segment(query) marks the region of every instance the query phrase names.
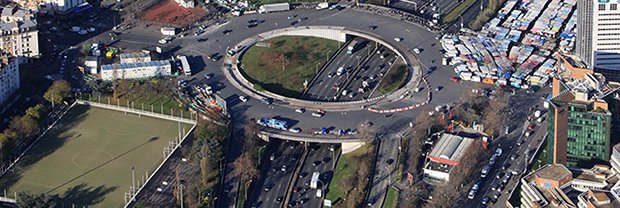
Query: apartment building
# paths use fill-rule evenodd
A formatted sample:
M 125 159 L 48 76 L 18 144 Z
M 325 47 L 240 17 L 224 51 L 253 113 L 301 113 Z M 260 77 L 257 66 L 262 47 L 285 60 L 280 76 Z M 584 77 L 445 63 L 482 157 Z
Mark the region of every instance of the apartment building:
M 37 24 L 33 14 L 15 6 L 5 6 L 0 13 L 0 48 L 5 54 L 9 54 L 12 56 L 22 56 L 28 58 L 34 58 L 40 56 Z
M 0 108 L 4 107 L 9 98 L 20 88 L 19 63 L 18 58 L 1 57 L 0 60 Z

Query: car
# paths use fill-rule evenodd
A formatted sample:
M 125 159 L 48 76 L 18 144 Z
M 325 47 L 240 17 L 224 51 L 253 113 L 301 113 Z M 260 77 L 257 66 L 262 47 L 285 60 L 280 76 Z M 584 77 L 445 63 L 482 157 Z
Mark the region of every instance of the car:
M 312 164 L 315 166 L 317 166 L 321 164 L 323 162 L 316 160 L 318 161 L 314 161 Z
M 277 168 L 275 167 L 273 167 L 272 170 L 272 172 L 275 172 L 273 173 L 277 172 Z
M 299 108 L 294 111 L 297 113 L 303 114 L 305 111 L 305 109 L 304 108 Z
M 440 86 L 438 87 L 437 88 L 436 86 L 435 91 L 439 91 L 443 88 Z
M 281 170 L 281 171 L 286 172 L 286 165 L 282 165 Z
M 200 38 L 196 40 L 199 42 L 205 42 L 209 39 L 207 38 Z
M 516 153 L 514 156 L 513 154 L 510 158 L 511 160 L 515 160 L 518 156 Z
M 535 126 L 535 124 L 531 123 L 527 126 L 528 131 L 529 130 L 532 130 Z
M 331 78 L 335 75 L 333 74 L 335 73 L 331 72 L 329 73 L 328 74 L 328 78 Z
M 86 30 L 81 30 L 77 33 L 81 35 L 85 35 L 89 32 Z
M 268 105 L 271 105 L 273 101 L 271 100 L 273 99 L 267 98 L 263 98 L 262 97 L 261 102 Z
M 299 178 L 302 178 L 306 176 L 307 175 L 309 174 L 306 172 L 302 172 L 299 174 Z
M 301 128 L 297 127 L 289 129 L 290 132 L 295 133 L 300 133 L 301 132 Z
M 322 190 L 320 189 L 318 189 L 316 193 L 316 197 L 319 198 L 323 197 L 322 196 Z
M 314 112 L 313 111 L 312 116 L 317 117 L 319 118 L 324 116 L 324 113 L 320 112 Z
M 304 183 L 305 186 L 309 186 L 310 185 L 310 181 L 308 180 L 307 179 Z
M 375 79 L 375 75 L 371 75 L 369 78 L 370 80 L 374 80 Z
M 422 51 L 418 48 L 414 48 L 413 51 L 417 54 L 418 54 Z
M 331 158 L 329 157 L 324 157 L 322 161 L 323 163 L 327 163 L 331 161 Z
M 497 188 L 496 186 L 496 191 L 500 192 L 504 189 L 504 185 L 500 183 L 501 184 L 498 184 Z
M 275 154 L 271 154 L 270 157 L 270 161 L 276 160 L 275 159 Z
M 329 149 L 332 153 L 335 149 L 333 145 L 330 145 Z
M 248 100 L 249 99 L 245 97 L 247 96 L 239 96 L 239 100 L 242 102 L 247 102 Z
M 397 37 L 393 39 L 396 40 L 394 41 L 400 42 L 404 39 L 401 39 L 403 38 Z
M 371 30 L 374 30 L 378 27 L 376 26 L 369 26 L 370 31 Z
M 213 76 L 210 74 L 206 74 L 204 75 L 205 79 L 209 79 Z
M 494 191 L 498 190 L 501 185 L 502 184 L 498 184 L 494 186 L 492 186 L 491 190 Z
M 458 77 L 451 77 L 450 80 L 456 82 L 457 82 L 461 79 Z
M 502 170 L 506 170 L 509 166 L 510 168 L 510 164 L 507 163 L 502 166 Z
M 496 192 L 493 196 L 494 199 L 498 199 L 499 198 L 499 194 L 497 193 Z
M 354 98 L 356 95 L 356 93 L 350 93 L 349 96 L 349 98 Z
M 267 192 L 271 189 L 271 186 L 269 185 L 267 185 L 264 187 L 264 191 Z
M 160 39 L 158 42 L 158 43 L 163 44 L 165 44 L 169 42 L 165 39 Z
M 223 34 L 226 35 L 230 34 L 232 31 L 233 30 L 227 29 L 223 31 Z
M 282 196 L 278 197 L 277 197 L 275 201 L 275 202 L 279 204 L 280 203 L 282 202 L 283 198 Z
M 257 26 L 257 24 L 249 24 L 248 23 L 247 28 L 253 28 Z
M 504 172 L 498 172 L 496 176 L 497 179 L 501 179 L 505 174 Z
M 381 54 L 379 58 L 382 59 L 383 59 L 388 55 L 384 54 Z
M 96 28 L 92 27 L 90 27 L 89 29 L 88 27 L 88 32 L 92 33 L 96 32 Z
M 489 197 L 484 197 L 481 203 L 484 205 L 486 205 L 489 201 Z

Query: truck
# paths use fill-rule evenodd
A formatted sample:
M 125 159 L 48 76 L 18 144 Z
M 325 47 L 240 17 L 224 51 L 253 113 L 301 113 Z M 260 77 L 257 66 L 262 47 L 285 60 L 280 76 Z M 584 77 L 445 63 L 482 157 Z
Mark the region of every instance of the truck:
M 318 4 L 316 8 L 316 10 L 320 10 L 325 9 L 329 7 L 329 3 L 327 2 L 322 2 Z
M 358 43 L 358 41 L 356 40 L 354 40 L 348 45 L 347 50 L 347 54 L 352 54 L 357 47 Z
M 276 12 L 289 11 L 290 9 L 290 4 L 288 3 L 279 3 L 275 4 L 267 4 L 259 6 L 258 13 L 262 13 L 260 14 L 267 13 Z
M 484 166 L 481 172 L 481 177 L 484 178 L 486 177 L 489 172 L 491 168 L 491 166 L 487 164 L 487 165 Z
M 184 73 L 186 76 L 190 76 L 192 75 L 190 66 L 186 56 L 178 56 L 176 57 L 180 60 L 182 69 Z
M 272 128 L 286 131 L 288 128 L 286 121 L 279 120 L 272 118 L 268 118 L 264 117 L 256 121 L 260 125 Z
M 318 187 L 317 182 L 318 184 L 319 176 L 319 172 L 314 172 L 311 179 L 310 183 L 310 187 L 314 189 L 317 189 Z
M 160 32 L 163 34 L 161 35 L 168 36 L 175 36 L 176 34 L 176 28 L 166 27 L 162 28 L 161 27 Z

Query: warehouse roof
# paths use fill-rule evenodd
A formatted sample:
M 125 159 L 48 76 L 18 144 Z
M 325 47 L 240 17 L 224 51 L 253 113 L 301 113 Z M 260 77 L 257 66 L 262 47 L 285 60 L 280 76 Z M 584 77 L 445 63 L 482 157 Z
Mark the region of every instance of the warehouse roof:
M 144 62 L 132 63 L 115 64 L 105 65 L 101 66 L 101 70 L 121 70 L 137 68 L 150 67 L 157 67 L 161 66 L 170 65 L 170 62 L 166 60 L 161 60 L 159 61 Z
M 443 133 L 440 138 L 435 147 L 431 152 L 428 158 L 436 162 L 446 163 L 454 165 L 458 164 L 460 161 L 462 156 L 467 148 L 473 141 L 473 139 L 445 133 Z

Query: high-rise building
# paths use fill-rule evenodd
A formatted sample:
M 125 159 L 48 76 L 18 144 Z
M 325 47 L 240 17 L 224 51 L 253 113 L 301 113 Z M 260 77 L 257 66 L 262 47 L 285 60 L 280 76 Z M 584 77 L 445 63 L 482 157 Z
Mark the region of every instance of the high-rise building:
M 547 151 L 550 155 L 547 162 L 563 164 L 570 167 L 581 166 L 588 166 L 592 160 L 605 161 L 610 161 L 613 125 L 618 125 L 617 116 L 620 112 L 616 110 L 619 103 L 618 94 L 620 83 L 612 82 L 607 82 L 604 76 L 575 66 L 579 61 L 566 55 L 561 61 L 562 68 L 567 70 L 562 77 L 554 78 L 553 83 L 552 96 L 547 102 L 549 108 L 548 119 Z
M 19 67 L 17 58 L 0 57 L 0 109 L 4 106 L 5 102 L 18 90 L 20 86 Z
M 619 6 L 620 2 L 609 0 L 579 0 L 577 6 L 577 16 L 578 20 L 577 27 L 576 53 L 584 60 L 588 67 L 593 68 L 596 72 L 601 73 L 610 80 L 620 81 L 620 38 L 617 37 L 620 36 L 620 13 Z

